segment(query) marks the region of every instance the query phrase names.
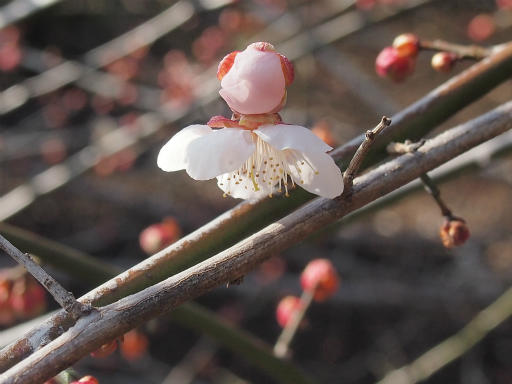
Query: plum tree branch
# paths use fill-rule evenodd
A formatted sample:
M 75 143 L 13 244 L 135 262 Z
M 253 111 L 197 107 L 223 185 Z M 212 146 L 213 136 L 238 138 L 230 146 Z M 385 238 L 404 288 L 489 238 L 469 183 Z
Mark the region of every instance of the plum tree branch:
M 75 319 L 79 317 L 90 310 L 90 306 L 77 301 L 72 293 L 66 290 L 51 276 L 31 258 L 29 254 L 22 252 L 1 235 L 0 236 L 0 248 L 11 257 L 19 264 L 23 266 L 35 279 L 39 281 L 52 296 L 59 305 Z
M 0 381 L 5 384 L 42 382 L 78 360 L 107 341 L 152 318 L 169 311 L 181 304 L 247 273 L 270 255 L 283 249 L 331 223 L 406 184 L 428 171 L 441 165 L 471 148 L 512 128 L 512 101 L 501 106 L 471 121 L 451 129 L 428 141 L 414 153 L 405 154 L 385 163 L 354 180 L 353 191 L 350 201 L 343 198 L 332 199 L 317 198 L 289 215 L 271 224 L 244 240 L 208 259 L 159 283 L 118 301 L 79 319 L 75 326 L 0 376 Z
M 377 126 L 373 130 L 368 130 L 365 134 L 365 138 L 355 153 L 343 175 L 344 188 L 344 195 L 348 195 L 350 193 L 355 175 L 357 174 L 366 155 L 370 149 L 375 139 L 381 132 L 383 130 L 391 124 L 391 119 L 383 116 L 381 120 Z

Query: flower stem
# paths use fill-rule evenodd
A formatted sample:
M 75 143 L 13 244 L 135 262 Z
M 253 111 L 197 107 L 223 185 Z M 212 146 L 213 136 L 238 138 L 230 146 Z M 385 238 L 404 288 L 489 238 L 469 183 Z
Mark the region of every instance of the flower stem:
M 286 356 L 289 350 L 289 346 L 299 327 L 305 315 L 313 300 L 314 296 L 314 290 L 305 290 L 302 294 L 300 299 L 301 303 L 301 307 L 296 311 L 293 312 L 293 314 L 280 335 L 274 347 L 274 355 L 280 358 L 282 358 Z
M 439 207 L 443 216 L 449 218 L 453 218 L 452 212 L 447 206 L 444 202 L 441 197 L 440 191 L 432 179 L 425 173 L 420 176 L 420 178 L 424 186 L 426 191 L 431 195 Z

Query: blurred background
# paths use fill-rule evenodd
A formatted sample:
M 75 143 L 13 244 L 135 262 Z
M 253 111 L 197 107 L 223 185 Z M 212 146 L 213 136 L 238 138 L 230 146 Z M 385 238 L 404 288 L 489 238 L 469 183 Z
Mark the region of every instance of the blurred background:
M 436 72 L 430 67 L 431 53 L 420 53 L 413 75 L 399 84 L 375 75 L 375 57 L 400 33 L 411 32 L 428 39 L 443 39 L 462 44 L 499 44 L 512 37 L 512 2 L 504 0 L 401 0 L 275 0 L 233 1 L 225 0 L 50 0 L 40 1 L 0 1 L 0 143 L 0 220 L 88 253 L 99 259 L 126 269 L 239 202 L 223 197 L 215 182 L 195 182 L 183 172 L 167 174 L 156 168 L 156 155 L 163 144 L 180 129 L 192 123 L 205 123 L 213 115 L 231 116 L 226 104 L 218 98 L 217 64 L 224 55 L 256 41 L 268 41 L 295 63 L 296 77 L 288 92 L 288 102 L 281 114 L 284 121 L 311 127 L 332 145 L 340 145 L 376 124 L 382 115 L 393 115 L 472 63 L 458 63 L 450 75 Z M 512 280 L 512 158 L 506 156 L 474 172 L 457 174 L 441 186 L 443 198 L 456 215 L 466 219 L 472 235 L 465 245 L 448 251 L 438 239 L 442 218 L 432 198 L 421 190 L 318 235 L 274 257 L 244 279 L 243 284 L 215 290 L 197 301 L 272 344 L 281 332 L 274 315 L 277 302 L 286 294 L 300 295 L 299 274 L 311 258 L 330 258 L 341 276 L 340 290 L 328 302 L 312 304 L 307 320 L 292 343 L 293 359 L 324 383 L 373 383 L 390 370 L 409 362 L 456 331 L 509 287 Z M 152 321 L 141 329 L 148 341 L 134 347 L 136 357 L 115 353 L 103 359 L 84 358 L 75 368 L 80 374 L 94 374 L 101 383 L 273 383 L 255 367 L 205 337 L 173 324 L 171 315 Z M 512 323 L 507 321 L 461 358 L 429 378 L 428 383 L 512 384 Z M 444 124 L 442 130 L 477 116 L 512 98 L 511 82 L 503 84 Z M 95 285 L 88 276 L 81 280 L 49 267 L 58 280 L 79 297 Z M 0 319 L 5 329 L 44 310 L 43 297 L 38 296 L 27 311 Z M 5 255 L 1 262 L 5 269 L 13 265 Z M 15 281 L 8 270 L 3 279 Z M 141 235 L 150 225 L 154 232 Z M 56 308 L 50 299 L 48 309 Z

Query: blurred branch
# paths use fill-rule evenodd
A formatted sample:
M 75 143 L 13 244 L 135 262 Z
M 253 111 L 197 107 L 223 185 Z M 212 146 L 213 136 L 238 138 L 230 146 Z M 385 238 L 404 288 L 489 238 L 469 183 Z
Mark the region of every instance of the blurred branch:
M 192 384 L 197 375 L 209 365 L 214 357 L 217 350 L 216 346 L 207 337 L 201 337 L 191 349 L 182 357 L 180 362 L 174 366 L 172 368 L 168 374 L 162 382 L 162 384 L 173 384 L 177 383 L 184 384 Z
M 304 290 L 300 298 L 300 302 L 301 304 L 299 310 L 293 311 L 291 317 L 279 336 L 275 344 L 273 350 L 276 357 L 283 358 L 288 354 L 289 347 L 293 339 L 309 308 L 313 301 L 315 290 Z
M 426 352 L 411 363 L 388 373 L 378 384 L 413 384 L 427 379 L 442 368 L 463 355 L 484 338 L 489 333 L 509 318 L 512 314 L 512 288 L 509 288 L 495 301 L 479 313 L 461 330 Z
M 0 222 L 0 233 L 16 246 L 20 248 L 30 249 L 31 253 L 35 254 L 44 262 L 65 271 L 69 275 L 76 278 L 82 278 L 87 275 L 87 280 L 90 284 L 95 286 L 102 283 L 121 271 L 112 266 L 73 248 L 61 244 L 20 228 L 4 223 Z
M 422 39 L 419 44 L 421 49 L 425 50 L 438 51 L 444 51 L 454 53 L 461 59 L 463 58 L 478 59 L 476 60 L 482 59 L 488 56 L 493 52 L 494 48 L 486 48 L 481 46 L 471 45 L 461 45 L 448 42 L 441 40 L 435 40 L 431 41 Z
M 77 61 L 67 60 L 38 75 L 27 79 L 0 92 L 0 113 L 5 114 L 14 110 L 25 104 L 30 98 L 44 95 L 76 81 L 88 75 L 90 71 L 111 63 L 131 53 L 152 43 L 166 34 L 179 27 L 191 19 L 196 11 L 195 2 L 180 0 L 161 13 L 131 30 L 91 50 L 83 55 L 83 64 Z M 207 1 L 197 2 L 197 10 L 213 10 L 230 4 L 232 0 Z
M 447 131 L 428 141 L 414 153 L 406 154 L 385 163 L 354 180 L 353 193 L 350 200 L 317 198 L 294 212 L 215 256 L 161 282 L 100 309 L 78 320 L 75 326 L 0 376 L 2 383 L 9 384 L 21 381 L 25 383 L 37 383 L 51 377 L 101 345 L 149 319 L 171 310 L 183 303 L 245 274 L 273 254 L 378 198 L 394 190 L 467 150 L 511 128 L 512 102 L 508 102 L 482 116 Z M 87 297 L 83 297 L 81 302 L 87 302 Z
M 73 61 L 73 65 L 80 69 L 83 75 L 76 79 L 76 85 L 85 90 L 104 97 L 114 99 L 119 99 L 122 95 L 125 87 L 133 87 L 136 89 L 137 97 L 133 104 L 133 106 L 146 111 L 156 112 L 165 116 L 169 109 L 160 106 L 160 101 L 161 89 L 131 82 L 113 74 L 99 70 L 78 61 Z M 47 68 L 42 59 L 43 55 L 55 61 L 59 61 L 59 56 L 30 47 L 24 47 L 23 50 L 22 66 L 35 72 L 44 73 Z
M 0 235 L 0 249 L 15 260 L 19 264 L 23 266 L 52 296 L 59 305 L 75 319 L 79 317 L 90 310 L 90 306 L 78 302 L 72 293 L 66 290 L 51 276 L 31 258 L 28 253 L 24 253 L 15 247 L 6 239 Z
M 26 18 L 31 16 L 40 11 L 50 6 L 57 4 L 63 0 L 14 0 L 0 8 L 0 29 L 16 23 Z
M 280 359 L 274 356 L 270 346 L 250 334 L 223 320 L 217 316 L 212 316 L 202 307 L 194 303 L 187 303 L 188 311 L 175 311 L 182 307 L 179 307 L 172 311 L 172 318 L 178 323 L 185 327 L 193 329 L 204 333 L 204 324 L 208 323 L 209 330 L 208 335 L 237 354 L 241 355 L 249 361 L 257 365 L 268 374 L 275 378 L 279 382 L 292 384 L 297 383 L 313 383 L 312 379 L 305 376 L 302 372 L 285 360 Z

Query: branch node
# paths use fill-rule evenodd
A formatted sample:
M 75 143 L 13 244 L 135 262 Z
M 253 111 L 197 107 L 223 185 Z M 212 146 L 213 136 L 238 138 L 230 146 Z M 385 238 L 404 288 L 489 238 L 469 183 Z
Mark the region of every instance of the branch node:
M 416 142 L 413 142 L 409 140 L 406 140 L 402 143 L 397 142 L 393 142 L 389 143 L 386 149 L 389 154 L 394 155 L 398 155 L 415 152 L 416 151 L 425 144 L 426 140 L 422 139 Z
M 368 130 L 365 134 L 365 140 L 361 144 L 354 155 L 343 175 L 344 189 L 343 195 L 348 196 L 352 189 L 353 181 L 364 159 L 371 147 L 376 137 L 381 133 L 384 128 L 388 127 L 391 123 L 391 119 L 385 116 L 383 116 L 381 120 L 377 126 L 371 130 Z

